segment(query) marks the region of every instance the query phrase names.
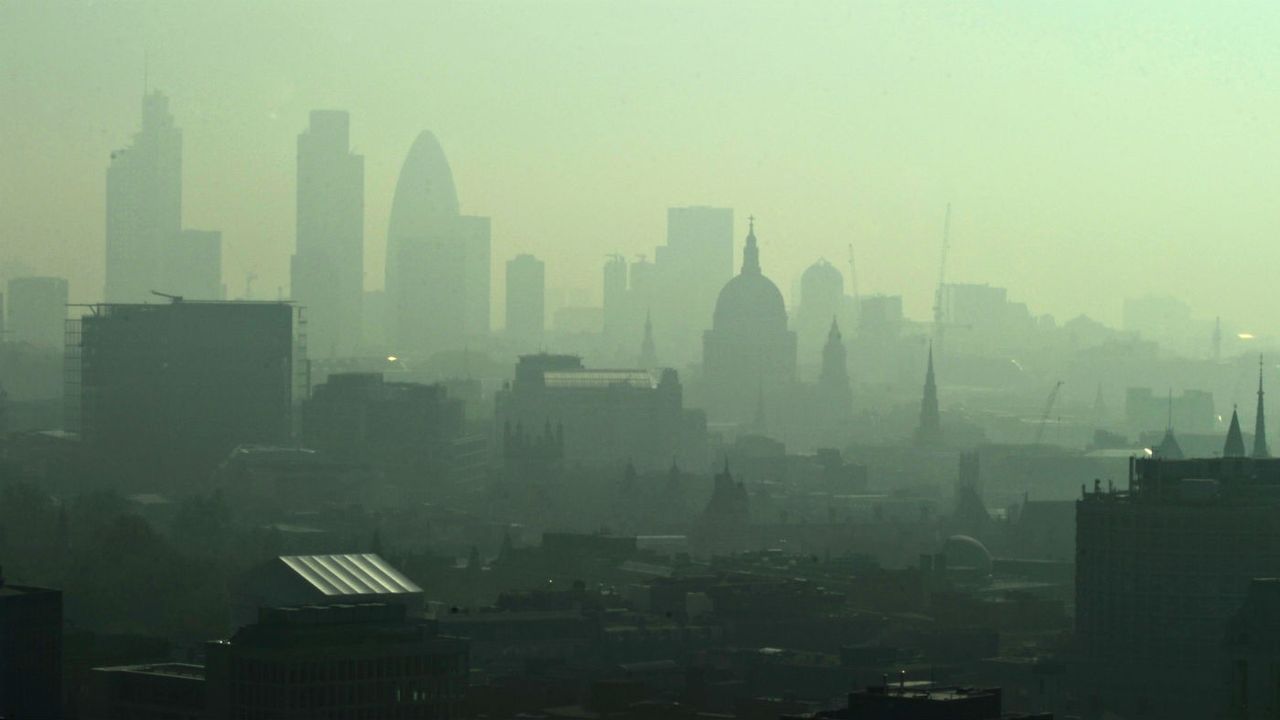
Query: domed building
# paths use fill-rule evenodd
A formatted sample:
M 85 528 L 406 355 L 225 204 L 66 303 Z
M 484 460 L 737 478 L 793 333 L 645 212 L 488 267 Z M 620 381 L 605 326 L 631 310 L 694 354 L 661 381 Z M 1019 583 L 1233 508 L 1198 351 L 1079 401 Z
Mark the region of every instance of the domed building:
M 797 334 L 798 354 L 802 366 L 812 366 L 820 363 L 822 350 L 826 342 L 833 317 L 838 318 L 847 327 L 851 327 L 845 316 L 844 278 L 840 271 L 825 259 L 819 259 L 802 273 L 800 280 L 799 306 L 796 310 L 794 328 Z
M 748 420 L 758 412 L 759 405 L 794 383 L 796 368 L 796 336 L 788 327 L 784 298 L 778 287 L 761 272 L 753 219 L 745 245 L 741 272 L 724 285 L 717 299 L 711 329 L 703 334 L 703 378 L 708 393 L 709 411 L 715 417 L 728 420 Z

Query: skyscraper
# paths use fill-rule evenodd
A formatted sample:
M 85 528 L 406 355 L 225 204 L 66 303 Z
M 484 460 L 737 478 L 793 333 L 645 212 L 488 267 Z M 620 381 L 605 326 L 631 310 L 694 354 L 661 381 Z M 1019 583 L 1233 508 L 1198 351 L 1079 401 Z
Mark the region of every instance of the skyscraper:
M 150 291 L 156 287 L 164 272 L 164 246 L 176 238 L 181 227 L 182 163 L 182 131 L 176 127 L 168 106 L 168 98 L 157 90 L 144 95 L 142 106 L 142 127 L 128 147 L 112 153 L 106 180 L 106 269 L 105 297 L 108 302 L 141 302 L 152 298 Z
M 484 335 L 489 329 L 490 226 L 488 218 L 460 215 L 451 170 L 439 142 L 426 130 L 417 137 L 403 165 L 394 196 L 387 236 L 386 285 L 392 346 L 400 353 L 422 353 L 461 348 L 469 335 Z
M 698 333 L 705 328 L 705 313 L 713 307 L 721 289 L 733 277 L 734 243 L 733 209 L 695 206 L 668 208 L 667 244 L 656 249 L 655 260 L 659 286 L 655 304 L 636 307 L 634 323 L 638 324 L 643 314 L 652 309 L 664 351 L 674 361 L 696 359 Z
M 306 308 L 310 354 L 318 356 L 351 356 L 359 350 L 361 339 L 363 284 L 364 157 L 350 152 L 348 112 L 335 110 L 311 111 L 309 128 L 298 135 L 297 148 L 296 250 L 291 267 L 291 293 L 294 300 Z
M 521 350 L 530 351 L 538 348 L 542 344 L 545 322 L 545 264 L 532 255 L 521 254 L 506 263 L 506 334 L 511 341 L 518 344 Z

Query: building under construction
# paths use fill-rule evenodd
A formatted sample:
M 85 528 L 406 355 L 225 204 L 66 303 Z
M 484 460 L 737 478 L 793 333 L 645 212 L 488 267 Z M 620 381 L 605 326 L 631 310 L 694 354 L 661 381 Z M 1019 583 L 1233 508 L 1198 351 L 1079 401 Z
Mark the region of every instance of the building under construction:
M 93 304 L 80 319 L 69 321 L 67 333 L 67 375 L 68 429 L 79 432 L 87 448 L 113 467 L 143 481 L 179 475 L 203 476 L 239 444 L 288 442 L 293 433 L 293 400 L 306 391 L 305 337 L 299 309 L 281 302 L 188 302 L 175 298 L 164 304 Z

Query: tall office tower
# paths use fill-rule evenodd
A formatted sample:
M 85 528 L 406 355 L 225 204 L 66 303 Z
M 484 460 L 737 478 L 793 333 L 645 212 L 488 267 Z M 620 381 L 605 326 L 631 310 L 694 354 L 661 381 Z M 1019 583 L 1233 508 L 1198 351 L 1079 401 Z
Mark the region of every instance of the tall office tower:
M 306 308 L 309 348 L 314 357 L 354 356 L 360 347 L 363 291 L 364 157 L 350 152 L 348 112 L 334 110 L 311 111 L 309 128 L 298 135 L 297 146 L 296 229 L 296 249 L 291 266 L 291 295 L 293 300 Z
M 626 259 L 622 255 L 614 254 L 607 258 L 603 267 L 603 298 L 604 331 L 607 338 L 615 344 L 626 338 L 630 325 L 633 308 L 637 303 L 632 302 L 628 289 L 628 267 Z
M 23 277 L 11 279 L 8 284 L 8 340 L 51 350 L 61 350 L 64 344 L 65 319 L 67 315 L 68 283 L 66 279 L 51 277 Z
M 538 348 L 542 344 L 545 321 L 545 264 L 532 255 L 522 254 L 506 263 L 506 333 L 509 339 L 519 345 L 521 350 L 530 351 Z
M 78 384 L 68 387 L 68 396 L 78 395 L 78 428 L 84 443 L 123 471 L 141 469 L 207 472 L 239 445 L 285 443 L 291 438 L 294 367 L 293 307 L 286 303 L 245 302 L 173 303 L 159 304 L 101 304 L 79 320 L 79 328 L 67 334 L 74 341 L 68 348 L 69 362 L 79 365 Z
M 733 210 L 728 208 L 698 207 L 668 208 L 667 244 L 656 249 L 655 262 L 661 288 L 659 292 L 660 303 L 652 308 L 655 326 L 666 355 L 671 355 L 674 360 L 689 361 L 697 358 L 699 336 L 722 288 L 733 276 Z M 638 330 L 647 308 L 635 308 L 634 330 Z
M 165 244 L 163 252 L 163 280 L 157 280 L 154 289 L 171 295 L 180 296 L 188 300 L 224 300 L 225 288 L 222 281 L 222 240 L 220 231 L 184 229 L 171 241 Z
M 844 302 L 844 278 L 841 272 L 825 259 L 820 259 L 802 273 L 800 284 L 800 301 L 796 312 L 794 326 L 796 331 L 799 355 L 808 361 L 819 356 L 825 345 L 832 320 L 841 316 Z
M 157 90 L 144 95 L 142 106 L 142 127 L 128 147 L 112 153 L 106 180 L 106 270 L 105 296 L 106 302 L 141 302 L 154 298 L 149 294 L 163 275 L 164 246 L 176 238 L 181 226 L 182 164 L 182 131 L 175 126 L 168 107 L 168 98 Z
M 1128 489 L 1103 488 L 1098 481 L 1076 505 L 1076 640 L 1080 653 L 1080 687 L 1089 689 L 1083 706 L 1141 716 L 1171 718 L 1212 718 L 1226 705 L 1226 641 L 1231 620 L 1245 602 L 1254 578 L 1280 578 L 1280 525 L 1274 521 L 1280 510 L 1280 460 L 1243 457 L 1131 459 Z M 1265 670 L 1267 697 L 1277 698 L 1277 675 L 1273 664 Z
M 7 584 L 0 569 L 0 718 L 62 718 L 62 692 L 62 593 L 57 590 Z
M 460 215 L 450 166 L 437 140 L 430 132 L 423 131 L 414 142 L 403 165 L 392 204 L 387 240 L 386 279 L 391 345 L 399 355 L 463 348 L 468 338 L 487 334 L 490 326 L 490 226 L 488 218 Z

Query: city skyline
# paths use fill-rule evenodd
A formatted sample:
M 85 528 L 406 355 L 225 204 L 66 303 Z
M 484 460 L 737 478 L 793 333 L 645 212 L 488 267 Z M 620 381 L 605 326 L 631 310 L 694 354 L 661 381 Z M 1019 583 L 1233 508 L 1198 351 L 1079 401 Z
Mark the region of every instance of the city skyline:
M 1108 14 L 1096 6 L 1050 12 L 942 8 L 910 17 L 879 6 L 817 6 L 780 18 L 764 7 L 729 18 L 717 6 L 634 15 L 580 11 L 592 38 L 516 73 L 501 63 L 525 47 L 498 47 L 520 22 L 550 31 L 564 9 L 540 17 L 514 11 L 498 22 L 473 9 L 448 6 L 429 15 L 432 37 L 464 26 L 491 30 L 469 70 L 490 82 L 464 86 L 431 69 L 457 46 L 442 36 L 436 50 L 406 50 L 391 63 L 369 52 L 377 37 L 399 37 L 421 17 L 384 5 L 355 25 L 340 5 L 316 4 L 299 35 L 326 51 L 310 65 L 296 37 L 271 50 L 266 38 L 293 14 L 283 5 L 260 10 L 244 37 L 245 60 L 264 63 L 265 71 L 248 77 L 209 54 L 229 19 L 212 7 L 148 8 L 146 23 L 130 23 L 141 10 L 104 8 L 94 11 L 112 45 L 85 33 L 83 48 L 55 58 L 36 45 L 51 32 L 82 33 L 59 9 L 6 8 L 7 27 L 24 34 L 4 43 L 20 71 L 0 82 L 20 110 L 6 129 L 4 260 L 8 273 L 68 276 L 74 301 L 99 299 L 103 165 L 110 150 L 123 147 L 135 129 L 145 48 L 151 85 L 169 92 L 176 123 L 184 131 L 184 214 L 193 226 L 222 228 L 227 295 L 242 295 L 248 272 L 257 273 L 256 296 L 273 298 L 287 283 L 294 189 L 289 155 L 310 109 L 336 107 L 352 113 L 352 150 L 367 157 L 365 287 L 377 289 L 396 169 L 416 132 L 432 128 L 447 149 L 469 212 L 493 217 L 492 303 L 502 306 L 500 261 L 526 251 L 547 259 L 549 288 L 585 288 L 598 298 L 598 265 L 605 253 L 649 254 L 662 238 L 667 207 L 712 204 L 759 216 L 784 289 L 820 256 L 843 268 L 847 244 L 855 245 L 863 293 L 902 293 L 908 316 L 927 318 L 936 281 L 944 205 L 953 202 L 951 278 L 995 284 L 1062 321 L 1081 313 L 1118 325 L 1121 293 L 1079 293 L 1078 287 L 1127 287 L 1131 294 L 1158 293 L 1175 283 L 1203 316 L 1223 315 L 1254 332 L 1275 320 L 1239 291 L 1269 259 L 1276 223 L 1262 190 L 1272 184 L 1262 132 L 1274 104 L 1265 88 L 1267 53 L 1256 46 L 1276 20 L 1256 16 L 1247 29 L 1185 9 Z M 645 31 L 711 16 L 725 28 L 703 46 L 678 33 L 672 58 L 659 61 Z M 574 61 L 599 55 L 610 41 L 628 41 L 652 67 L 589 72 Z M 766 61 L 748 49 L 772 23 L 783 49 L 813 41 L 815 52 Z M 593 109 L 590 121 L 521 81 L 562 72 L 562 94 Z M 1025 107 L 998 92 L 1001 83 L 1019 87 L 1051 79 Z M 81 78 L 69 70 L 76 53 L 102 53 L 101 62 Z M 625 70 L 646 81 L 622 95 L 612 81 Z M 875 70 L 903 62 L 894 88 Z M 599 163 L 606 146 L 634 162 Z M 516 102 L 529 109 L 518 124 L 504 122 Z M 876 30 L 897 32 L 898 47 L 869 36 Z M 731 69 L 754 77 L 744 88 L 729 82 Z M 673 119 L 667 110 L 682 100 L 691 111 Z M 1026 56 L 1017 70 L 1000 63 L 1011 56 Z M 182 47 L 167 37 L 194 33 Z

